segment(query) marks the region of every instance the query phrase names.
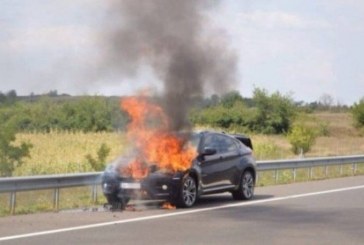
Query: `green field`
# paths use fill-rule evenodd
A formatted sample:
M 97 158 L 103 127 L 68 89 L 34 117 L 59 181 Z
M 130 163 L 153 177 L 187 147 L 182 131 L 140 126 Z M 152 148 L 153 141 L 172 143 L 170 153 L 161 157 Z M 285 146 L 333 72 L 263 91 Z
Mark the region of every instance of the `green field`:
M 63 132 L 53 131 L 49 133 L 25 133 L 17 134 L 17 142 L 25 141 L 30 142 L 33 146 L 30 152 L 31 158 L 26 158 L 24 164 L 15 171 L 14 175 L 19 176 L 46 174 L 75 173 L 93 171 L 85 156 L 88 154 L 95 156 L 97 151 L 102 144 L 106 144 L 111 150 L 107 158 L 108 163 L 123 153 L 127 144 L 125 134 L 121 132 L 117 133 L 104 133 Z M 362 154 L 364 153 L 364 138 L 357 129 L 352 126 L 352 120 L 349 113 L 321 113 L 313 115 L 315 121 L 327 122 L 327 131 L 328 136 L 322 136 L 318 137 L 310 152 L 305 154 L 305 157 L 332 156 Z M 251 137 L 253 141 L 254 149 L 254 154 L 257 160 L 266 160 L 279 159 L 298 158 L 291 151 L 290 143 L 284 135 L 260 135 L 252 134 Z
M 17 134 L 17 143 L 23 141 L 30 142 L 33 146 L 30 152 L 31 158 L 25 159 L 24 164 L 16 169 L 14 175 L 19 176 L 86 172 L 93 171 L 85 156 L 89 154 L 94 156 L 102 144 L 106 144 L 111 150 L 107 158 L 107 163 L 122 154 L 127 146 L 125 134 L 121 132 L 117 133 L 98 133 L 64 132 L 53 131 L 49 133 L 23 133 Z M 326 113 L 314 113 L 309 120 L 316 123 L 318 121 L 326 124 L 326 136 L 318 137 L 312 149 L 304 157 L 311 157 L 347 155 L 364 154 L 364 138 L 359 130 L 352 126 L 353 122 L 349 113 Z M 261 135 L 251 134 L 254 146 L 254 154 L 257 160 L 264 160 L 298 158 L 291 152 L 289 143 L 285 135 Z M 26 192 L 17 194 L 17 213 L 27 213 L 39 211 L 53 210 L 53 191 L 40 191 L 38 192 Z M 93 206 L 90 187 L 63 189 L 60 194 L 61 198 L 60 208 L 63 209 Z M 277 183 L 293 183 L 293 176 L 292 171 L 279 171 L 277 178 L 274 172 L 264 172 L 259 175 L 259 186 L 265 186 Z M 329 167 L 327 177 L 325 168 L 316 168 L 313 172 L 313 178 L 318 179 L 338 177 L 341 171 L 343 176 L 352 175 L 352 166 L 346 166 L 341 170 L 337 167 Z M 0 194 L 0 215 L 8 214 L 9 194 Z M 306 169 L 296 171 L 296 181 L 307 181 L 309 176 Z M 364 174 L 363 164 L 358 164 L 356 174 Z M 104 199 L 100 193 L 97 204 L 105 203 Z
M 86 158 L 87 153 L 96 158 L 96 153 L 103 143 L 105 144 L 111 149 L 107 161 L 111 161 L 118 156 L 123 153 L 126 143 L 124 133 L 107 133 L 103 132 L 99 133 L 67 132 L 60 132 L 55 131 L 48 133 L 25 133 L 17 134 L 17 142 L 25 141 L 26 142 L 30 142 L 33 146 L 30 152 L 31 158 L 25 158 L 24 164 L 20 167 L 16 169 L 14 175 L 19 176 L 31 175 L 68 173 L 87 172 L 93 171 Z

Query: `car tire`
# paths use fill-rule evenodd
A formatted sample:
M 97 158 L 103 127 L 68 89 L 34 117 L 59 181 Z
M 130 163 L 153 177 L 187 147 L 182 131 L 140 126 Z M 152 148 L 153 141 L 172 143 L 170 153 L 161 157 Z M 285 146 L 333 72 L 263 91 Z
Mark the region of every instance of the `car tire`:
M 195 203 L 197 199 L 197 185 L 196 181 L 193 177 L 189 175 L 185 175 L 182 180 L 180 188 L 180 192 L 177 199 L 178 200 L 172 201 L 177 207 L 186 208 L 192 207 Z
M 232 192 L 232 195 L 235 200 L 249 200 L 253 198 L 254 194 L 254 186 L 255 182 L 253 173 L 249 170 L 245 170 L 247 171 L 244 171 L 241 177 L 239 182 L 239 186 L 237 190 Z
M 117 197 L 114 195 L 109 195 L 107 196 L 106 197 L 108 202 L 111 206 L 111 210 L 124 210 L 126 206 L 130 199 L 128 198 L 123 198 L 121 199 Z

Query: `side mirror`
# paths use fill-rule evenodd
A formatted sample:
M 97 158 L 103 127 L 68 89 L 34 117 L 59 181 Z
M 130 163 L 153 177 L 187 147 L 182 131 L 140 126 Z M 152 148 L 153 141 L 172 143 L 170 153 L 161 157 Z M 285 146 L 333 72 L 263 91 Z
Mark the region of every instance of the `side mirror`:
M 201 156 L 213 155 L 217 153 L 216 149 L 207 147 L 205 147 L 201 153 Z

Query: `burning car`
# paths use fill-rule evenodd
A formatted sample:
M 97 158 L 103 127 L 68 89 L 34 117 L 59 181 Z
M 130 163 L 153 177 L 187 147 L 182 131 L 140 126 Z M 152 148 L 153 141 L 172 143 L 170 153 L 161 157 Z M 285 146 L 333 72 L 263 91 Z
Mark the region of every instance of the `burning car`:
M 130 199 L 152 199 L 165 200 L 178 207 L 191 207 L 201 195 L 230 192 L 235 200 L 248 200 L 253 198 L 256 175 L 255 161 L 252 155 L 252 143 L 250 138 L 243 135 L 233 135 L 208 131 L 180 136 L 175 134 L 171 139 L 178 143 L 176 153 L 170 149 L 171 142 L 162 144 L 163 140 L 156 138 L 156 142 L 152 142 L 153 150 L 139 154 L 143 157 L 131 158 L 121 157 L 107 167 L 102 176 L 102 190 L 108 202 L 114 207 L 124 207 Z M 180 165 L 172 165 L 175 160 Z M 145 142 L 146 145 L 152 138 Z

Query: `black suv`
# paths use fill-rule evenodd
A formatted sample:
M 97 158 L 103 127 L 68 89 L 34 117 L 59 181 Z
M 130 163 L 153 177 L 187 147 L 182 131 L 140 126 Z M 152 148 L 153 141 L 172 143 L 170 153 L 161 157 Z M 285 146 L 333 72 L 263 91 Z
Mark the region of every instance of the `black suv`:
M 189 207 L 193 206 L 199 196 L 209 194 L 224 192 L 231 192 L 234 199 L 239 200 L 247 200 L 253 198 L 256 175 L 255 161 L 252 155 L 252 144 L 250 138 L 242 135 L 231 135 L 223 133 L 211 132 L 193 133 L 190 138 L 190 142 L 196 149 L 198 153 L 191 166 L 187 171 L 173 173 L 166 171 L 160 170 L 152 166 L 147 177 L 141 180 L 136 180 L 129 177 L 121 176 L 117 170 L 118 164 L 127 159 L 120 158 L 108 166 L 102 176 L 102 186 L 103 192 L 109 203 L 115 207 L 119 207 L 123 208 L 130 199 L 161 199 L 166 200 L 179 207 Z

